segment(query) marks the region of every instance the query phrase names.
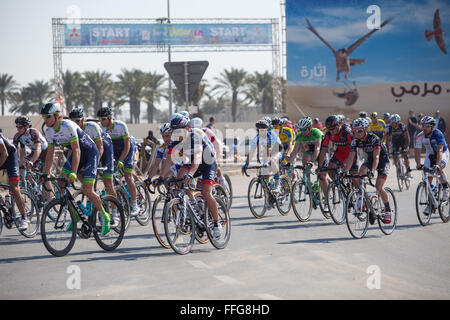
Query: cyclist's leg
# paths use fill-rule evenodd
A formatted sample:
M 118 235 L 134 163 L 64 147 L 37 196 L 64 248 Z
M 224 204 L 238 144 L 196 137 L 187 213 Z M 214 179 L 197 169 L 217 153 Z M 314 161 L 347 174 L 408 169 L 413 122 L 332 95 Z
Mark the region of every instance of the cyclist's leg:
M 123 163 L 124 165 L 123 169 L 124 173 L 124 176 L 131 199 L 131 203 L 132 215 L 133 216 L 138 214 L 137 201 L 137 191 L 133 176 L 133 171 L 135 160 L 135 144 L 130 139 L 130 149 Z
M 214 184 L 214 180 L 217 171 L 217 167 L 216 162 L 210 165 L 202 164 L 197 171 L 197 172 L 202 174 L 203 178 L 202 183 L 202 195 L 206 202 L 208 208 L 211 213 L 214 223 L 219 221 L 218 211 L 218 207 L 217 203 L 212 194 L 212 189 Z

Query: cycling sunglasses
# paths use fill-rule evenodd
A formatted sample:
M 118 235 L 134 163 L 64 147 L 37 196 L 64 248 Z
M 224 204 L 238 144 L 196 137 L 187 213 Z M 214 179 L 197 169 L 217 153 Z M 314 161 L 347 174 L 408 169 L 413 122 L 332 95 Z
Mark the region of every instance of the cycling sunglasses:
M 364 131 L 364 129 L 353 129 L 353 132 L 356 133 L 363 133 Z
M 49 119 L 51 116 L 51 114 L 43 114 L 42 117 L 44 119 Z

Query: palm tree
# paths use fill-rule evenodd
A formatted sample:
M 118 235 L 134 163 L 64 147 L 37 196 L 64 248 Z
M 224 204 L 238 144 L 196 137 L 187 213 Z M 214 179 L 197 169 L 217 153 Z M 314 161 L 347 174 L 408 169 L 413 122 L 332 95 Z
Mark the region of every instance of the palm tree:
M 213 88 L 213 91 L 217 91 L 222 93 L 222 96 L 231 93 L 232 99 L 232 118 L 233 122 L 236 122 L 237 104 L 238 100 L 238 96 L 243 90 L 245 86 L 247 73 L 244 69 L 237 69 L 231 68 L 231 70 L 229 71 L 225 69 L 220 75 L 220 77 L 213 78 L 219 83 Z
M 111 79 L 111 75 L 105 71 L 87 71 L 83 73 L 83 77 L 86 85 L 85 90 L 88 97 L 88 101 L 93 108 L 94 117 L 107 98 L 106 97 L 113 88 L 113 82 Z
M 252 102 L 257 105 L 261 105 L 263 114 L 274 113 L 273 102 L 273 91 L 272 84 L 273 78 L 271 74 L 267 71 L 263 73 L 255 72 L 253 75 L 249 76 L 247 81 L 248 87 L 246 91 L 246 99 Z
M 163 93 L 165 92 L 160 88 L 167 80 L 164 74 L 159 74 L 150 72 L 146 74 L 146 86 L 144 94 L 144 100 L 147 105 L 147 115 L 148 123 L 152 123 L 154 118 L 155 109 L 155 104 L 160 102 L 161 98 L 165 98 L 168 99 L 167 95 Z
M 63 90 L 65 102 L 65 106 L 66 106 L 69 112 L 75 107 L 86 104 L 88 100 L 86 86 L 84 86 L 84 81 L 82 75 L 78 72 L 72 72 L 68 70 L 62 75 L 63 83 Z
M 52 84 L 49 82 L 39 80 L 28 84 L 27 88 L 31 105 L 30 113 L 39 113 L 39 108 L 50 100 L 54 99 L 54 92 L 52 88 Z
M 130 70 L 122 69 L 122 74 L 118 74 L 117 92 L 118 96 L 122 98 L 124 102 L 128 102 L 130 106 L 130 122 L 138 124 L 140 121 L 140 106 L 142 98 L 143 98 L 146 81 L 146 77 L 144 72 L 140 70 L 134 69 Z
M 2 112 L 2 116 L 4 116 L 4 109 L 7 102 L 11 103 L 13 98 L 12 99 L 12 94 L 17 91 L 18 87 L 17 88 L 18 83 L 14 80 L 12 75 L 4 74 L 0 74 L 0 99 Z
M 26 114 L 32 113 L 33 109 L 30 91 L 28 87 L 23 87 L 17 92 L 13 92 L 11 96 L 11 101 L 12 107 L 8 110 L 13 113 Z

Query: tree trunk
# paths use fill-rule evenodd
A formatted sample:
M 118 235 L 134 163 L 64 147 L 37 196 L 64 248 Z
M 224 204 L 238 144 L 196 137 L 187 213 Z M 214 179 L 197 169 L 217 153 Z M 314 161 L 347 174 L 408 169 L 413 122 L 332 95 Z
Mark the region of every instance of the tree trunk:
M 233 91 L 232 100 L 232 121 L 235 122 L 236 122 L 237 105 L 237 92 L 235 91 Z
M 147 114 L 148 124 L 153 123 L 154 117 L 153 109 L 153 105 L 149 103 L 147 105 Z
M 3 99 L 1 102 L 2 112 L 2 116 L 4 116 L 4 112 L 5 102 Z

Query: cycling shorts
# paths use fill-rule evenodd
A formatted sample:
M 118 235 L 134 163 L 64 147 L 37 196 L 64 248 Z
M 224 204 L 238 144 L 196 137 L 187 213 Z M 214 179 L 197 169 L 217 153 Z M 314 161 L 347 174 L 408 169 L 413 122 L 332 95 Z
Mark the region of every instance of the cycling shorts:
M 436 155 L 428 155 L 425 159 L 424 167 L 430 169 L 437 164 L 436 162 L 437 158 Z M 442 153 L 441 165 L 442 164 L 445 168 L 449 160 L 450 154 L 448 148 L 446 151 Z
M 9 181 L 19 181 L 20 178 L 19 169 L 18 153 L 16 150 L 15 152 L 9 153 L 9 154 L 5 162 L 0 168 L 2 170 L 6 170 L 8 175 Z
M 80 162 L 78 166 L 78 172 L 76 173 L 81 173 L 83 178 L 82 183 L 95 183 L 97 175 L 97 170 L 99 158 L 99 150 L 95 147 L 87 150 L 90 150 L 81 154 Z M 69 174 L 72 170 L 72 153 L 65 163 L 62 170 L 62 174 Z
M 104 172 L 103 177 L 105 179 L 112 179 L 114 171 L 114 155 L 112 141 L 110 137 L 105 137 L 102 139 L 103 143 L 103 153 L 101 158 L 100 161 L 102 165 L 103 166 L 107 168 Z
M 212 164 L 208 164 L 202 163 L 198 168 L 194 175 L 194 179 L 196 177 L 202 176 L 202 184 L 205 184 L 214 185 L 216 176 L 217 174 L 217 164 L 218 163 L 214 162 Z M 188 170 L 190 169 L 188 165 L 183 165 L 182 169 L 183 168 L 184 168 Z

